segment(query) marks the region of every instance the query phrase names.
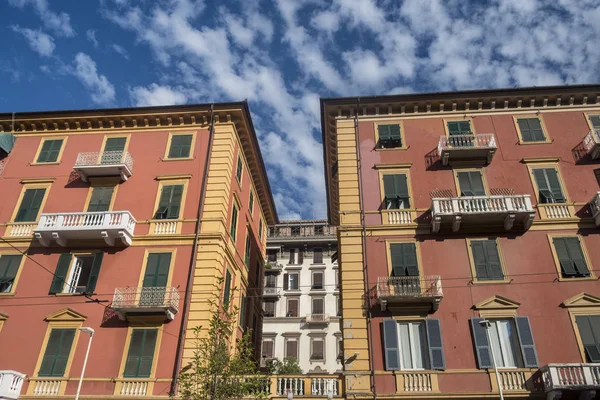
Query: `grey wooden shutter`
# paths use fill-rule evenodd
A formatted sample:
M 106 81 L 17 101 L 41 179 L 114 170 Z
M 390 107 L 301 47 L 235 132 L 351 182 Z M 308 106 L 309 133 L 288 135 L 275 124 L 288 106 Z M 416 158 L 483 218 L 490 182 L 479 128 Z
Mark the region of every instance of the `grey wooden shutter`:
M 291 358 L 298 359 L 298 350 L 297 341 L 293 340 L 288 340 L 286 343 L 286 358 Z
M 384 340 L 385 367 L 387 371 L 396 370 L 400 370 L 400 352 L 398 340 L 398 324 L 396 320 L 390 319 L 385 319 L 382 323 L 382 328 Z
M 298 317 L 299 313 L 299 300 L 297 299 L 289 299 L 288 302 L 288 316 L 293 317 Z
M 394 243 L 390 244 L 390 248 L 392 267 L 392 276 L 406 276 L 407 273 L 404 264 L 403 251 L 402 244 Z
M 303 264 L 303 261 L 304 251 L 301 247 L 299 250 L 298 248 L 298 264 Z
M 321 340 L 313 340 L 312 345 L 312 353 L 311 358 L 317 360 L 322 360 L 324 357 L 324 342 Z
M 98 252 L 94 254 L 94 256 L 89 277 L 86 286 L 86 293 L 93 293 L 96 287 L 103 258 L 104 252 Z
M 429 349 L 429 353 L 431 369 L 436 370 L 445 370 L 445 361 L 440 322 L 440 319 L 429 318 L 431 319 L 426 319 L 427 337 Z
M 564 276 L 568 277 L 577 275 L 577 269 L 575 268 L 575 264 L 571 257 L 567 243 L 567 238 L 553 238 L 553 242 L 556 253 L 561 267 L 561 271 Z
M 491 278 L 488 274 L 487 263 L 483 241 L 471 241 L 471 246 L 472 254 L 475 266 L 476 278 L 479 280 L 488 280 Z
M 316 289 L 322 289 L 323 287 L 323 273 L 321 272 L 314 272 L 312 276 L 313 278 L 313 283 L 312 287 Z
M 34 222 L 37 218 L 46 189 L 27 189 L 20 204 L 19 209 L 15 218 L 15 222 Z
M 476 276 L 477 280 L 500 280 L 504 278 L 496 241 L 494 240 L 479 240 L 470 242 L 475 266 Z
M 242 329 L 245 329 L 246 321 L 247 303 L 247 299 L 245 295 L 243 295 L 241 301 L 240 311 L 239 324 Z
M 478 364 L 478 368 L 481 369 L 492 368 L 491 353 L 491 349 L 489 344 L 488 337 L 486 332 L 486 328 L 479 323 L 484 319 L 482 318 L 471 318 L 470 321 L 474 342 L 476 352 L 476 356 Z
M 40 376 L 49 376 L 60 377 L 64 376 L 76 329 L 52 329 L 48 341 L 43 359 L 38 374 Z
M 416 251 L 416 247 L 415 243 L 402 243 L 403 253 L 403 263 L 405 267 L 408 276 L 419 276 L 419 272 Z
M 62 292 L 64 287 L 66 283 L 66 277 L 73 258 L 72 254 L 68 253 L 60 255 L 56 270 L 54 276 L 50 289 L 49 294 L 54 294 Z
M 485 189 L 484 189 L 482 176 L 480 171 L 467 171 L 465 172 L 459 172 L 457 173 L 461 195 L 462 196 L 481 196 L 485 195 Z
M 600 115 L 590 115 L 589 118 L 594 130 L 600 130 Z
M 266 340 L 262 342 L 262 357 L 265 358 L 272 358 L 273 356 L 273 341 L 271 340 Z
M 524 365 L 527 368 L 536 368 L 539 366 L 537 354 L 535 346 L 535 342 L 533 336 L 530 324 L 528 317 L 515 317 L 516 326 L 517 328 Z
M 284 281 L 284 290 L 288 290 L 289 288 L 289 274 L 287 273 L 285 273 L 283 277 Z
M 320 248 L 317 248 L 313 249 L 313 263 L 316 264 L 322 264 L 323 262 L 323 250 Z
M 521 135 L 523 141 L 526 142 L 534 141 L 534 140 L 531 133 L 527 119 L 518 119 L 517 122 Z
M 320 298 L 316 298 L 318 299 L 312 299 L 312 313 L 315 314 L 324 314 L 324 300 Z
M 231 292 L 230 294 L 232 277 L 229 270 L 227 270 L 226 273 L 226 277 L 224 287 L 224 292 L 223 303 L 225 304 L 229 304 L 230 298 Z
M 504 279 L 504 275 L 502 269 L 497 244 L 495 240 L 485 240 L 484 243 L 485 251 L 487 259 L 488 275 L 493 279 L 500 280 Z
M 600 362 L 600 316 L 596 315 L 592 316 L 576 316 L 576 321 L 584 348 L 589 362 L 595 363 Z

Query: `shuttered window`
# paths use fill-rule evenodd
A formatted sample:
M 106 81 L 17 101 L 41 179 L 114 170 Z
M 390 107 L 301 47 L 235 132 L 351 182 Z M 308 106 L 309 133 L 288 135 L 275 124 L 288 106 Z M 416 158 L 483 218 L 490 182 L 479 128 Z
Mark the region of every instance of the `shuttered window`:
M 299 300 L 297 299 L 288 299 L 287 303 L 288 311 L 286 315 L 288 316 L 286 317 L 298 317 L 299 313 Z
M 22 259 L 22 255 L 0 255 L 0 293 L 11 293 L 13 290 L 14 282 L 20 266 Z
M 385 198 L 384 201 L 384 205 L 386 209 L 403 209 L 410 208 L 410 202 L 408 189 L 407 176 L 406 174 L 395 174 L 393 175 L 383 175 L 384 193 Z
M 58 140 L 45 140 L 43 144 L 40 152 L 36 161 L 36 163 L 47 163 L 56 162 L 60 153 L 61 148 L 63 144 L 63 139 Z
M 265 302 L 263 303 L 264 315 L 266 317 L 274 317 L 275 315 L 275 302 Z
M 324 314 L 324 299 L 320 298 L 313 298 L 312 301 L 312 314 Z
M 243 295 L 241 299 L 240 313 L 239 322 L 239 326 L 243 329 L 245 329 L 246 325 L 247 302 L 247 299 L 245 295 Z
M 311 344 L 311 354 L 310 359 L 313 360 L 324 360 L 324 340 L 322 339 L 312 339 Z
M 297 273 L 287 273 L 285 274 L 284 275 L 284 290 L 298 290 L 299 288 L 299 274 Z
M 36 221 L 43 200 L 46 192 L 46 188 L 41 188 L 39 189 L 26 189 L 20 204 L 17 214 L 15 218 L 15 222 L 32 222 Z
M 504 280 L 504 275 L 502 269 L 498 248 L 495 240 L 472 240 L 470 244 L 477 280 Z
M 600 315 L 595 315 L 591 316 L 576 316 L 576 321 L 587 359 L 586 362 L 596 363 L 600 362 Z
M 143 287 L 164 287 L 167 285 L 172 255 L 172 253 L 149 253 L 143 281 Z
M 379 148 L 393 148 L 402 147 L 401 130 L 400 124 L 383 124 L 378 126 L 378 138 L 379 136 L 378 145 Z
M 598 130 L 600 130 L 600 115 L 591 115 L 590 114 L 589 119 L 592 125 L 593 129 Z
M 107 165 L 110 164 L 116 164 L 122 162 L 123 154 L 127 140 L 127 137 L 113 137 L 113 138 L 107 138 L 104 150 L 101 160 L 101 164 Z
M 471 135 L 472 133 L 470 122 L 468 119 L 463 121 L 448 121 L 447 123 L 448 131 L 449 135 Z
M 168 157 L 169 159 L 174 158 L 187 158 L 190 156 L 191 146 L 193 135 L 172 135 L 171 142 Z
M 322 264 L 323 262 L 323 249 L 321 248 L 314 248 L 313 251 L 313 264 Z
M 539 199 L 540 203 L 562 203 L 566 202 L 566 198 L 562 189 L 557 169 L 553 168 L 538 168 L 532 170 L 539 192 Z
M 146 378 L 150 377 L 155 350 L 158 330 L 156 329 L 133 329 L 131 336 L 129 349 L 124 373 L 124 377 L 133 377 Z
M 486 194 L 484 188 L 482 175 L 480 171 L 465 171 L 463 172 L 458 172 L 457 174 L 461 196 L 483 196 Z
M 253 214 L 254 200 L 254 196 L 252 191 L 250 191 L 249 200 L 249 210 L 251 216 Z
M 229 270 L 226 271 L 226 276 L 224 284 L 224 289 L 223 294 L 224 292 L 223 301 L 225 305 L 229 304 L 231 295 L 231 290 L 232 276 Z
M 262 219 L 260 219 L 259 222 L 259 239 L 262 240 L 263 235 L 264 225 Z
M 392 276 L 418 276 L 419 272 L 416 251 L 416 247 L 415 243 L 392 243 L 390 246 L 390 250 L 392 266 Z
M 324 288 L 323 277 L 324 276 L 323 272 L 313 272 L 312 275 L 312 289 L 316 290 L 320 290 Z
M 238 217 L 238 210 L 236 205 L 235 204 L 232 208 L 231 222 L 230 229 L 230 235 L 233 241 L 235 242 L 236 238 L 237 227 Z
M 65 372 L 72 346 L 73 340 L 75 336 L 76 329 L 52 329 L 49 336 L 44 355 L 38 374 L 41 377 L 63 377 Z
M 181 203 L 184 189 L 184 185 L 166 185 L 162 187 L 158 208 L 155 214 L 155 219 L 178 219 L 180 215 Z
M 563 237 L 561 238 L 553 238 L 553 242 L 557 257 L 559 261 L 562 275 L 567 278 L 576 277 L 586 277 L 591 275 L 587 265 L 583 252 L 579 237 Z
M 69 253 L 60 255 L 52 283 L 50 289 L 49 294 L 64 293 L 93 293 L 96 287 L 102 263 L 104 252 L 99 252 L 91 255 L 85 255 L 74 257 Z
M 286 340 L 285 358 L 291 358 L 298 359 L 298 344 L 296 340 Z
M 251 255 L 251 241 L 249 228 L 248 227 L 248 232 L 246 236 L 245 249 L 245 264 L 247 269 L 249 269 L 250 265 Z
M 110 205 L 114 191 L 114 187 L 110 186 L 111 187 L 93 187 L 91 197 L 88 205 L 87 212 L 104 212 L 109 211 Z
M 545 141 L 546 139 L 542 127 L 541 122 L 539 118 L 518 118 L 517 121 L 523 142 L 530 142 Z
M 439 319 L 430 318 L 423 321 L 405 321 L 399 322 L 392 319 L 387 319 L 383 321 L 382 326 L 384 341 L 384 354 L 386 370 L 415 369 L 428 369 L 441 370 L 445 369 L 445 360 L 440 323 Z
M 241 157 L 238 157 L 236 175 L 236 177 L 239 183 L 241 184 L 242 179 L 243 165 Z
M 274 350 L 274 342 L 271 340 L 264 340 L 262 343 L 262 357 L 268 359 L 273 358 Z
M 277 257 L 278 251 L 274 249 L 268 249 L 267 252 L 267 259 L 269 262 L 273 262 L 273 263 L 277 261 Z

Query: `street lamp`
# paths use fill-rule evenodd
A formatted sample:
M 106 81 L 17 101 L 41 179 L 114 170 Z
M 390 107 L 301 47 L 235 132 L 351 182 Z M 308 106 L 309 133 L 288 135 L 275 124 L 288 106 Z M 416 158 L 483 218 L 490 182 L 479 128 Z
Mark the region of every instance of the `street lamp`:
M 94 333 L 95 332 L 93 328 L 87 327 L 82 327 L 78 329 L 82 332 L 88 333 L 90 335 L 90 339 L 88 343 L 88 344 L 80 378 L 75 398 L 75 400 L 79 400 L 79 397 L 83 379 L 86 367 L 90 349 Z
M 492 360 L 492 364 L 494 369 L 499 392 L 500 400 L 504 400 L 503 391 L 499 373 L 497 367 L 492 344 L 491 337 L 489 331 L 490 326 L 491 328 L 491 322 L 485 318 L 478 322 L 484 327 L 488 341 L 490 349 L 490 355 Z

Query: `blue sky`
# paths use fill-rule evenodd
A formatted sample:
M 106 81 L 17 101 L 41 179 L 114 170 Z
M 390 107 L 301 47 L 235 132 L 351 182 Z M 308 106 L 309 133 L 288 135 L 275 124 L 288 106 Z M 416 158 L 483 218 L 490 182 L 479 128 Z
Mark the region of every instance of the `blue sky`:
M 600 82 L 600 2 L 596 0 L 505 0 L 501 1 L 435 0 L 111 0 L 0 0 L 0 14 L 5 22 L 0 60 L 0 112 L 116 107 L 249 100 L 280 217 L 286 219 L 325 217 L 326 212 L 320 131 L 319 97 L 386 94 L 464 89 Z

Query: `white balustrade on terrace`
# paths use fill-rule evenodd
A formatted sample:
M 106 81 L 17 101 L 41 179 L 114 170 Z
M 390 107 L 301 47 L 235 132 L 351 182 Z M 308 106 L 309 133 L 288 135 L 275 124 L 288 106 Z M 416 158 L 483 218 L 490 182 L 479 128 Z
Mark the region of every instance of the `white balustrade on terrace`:
M 499 374 L 500 382 L 504 391 L 517 391 L 526 390 L 526 383 L 527 379 L 525 371 L 502 370 L 498 370 L 497 373 Z
M 117 237 L 126 246 L 131 245 L 133 235 L 136 221 L 129 211 L 118 211 L 114 212 L 59 213 L 51 214 L 41 214 L 39 223 L 34 230 L 34 235 L 43 246 L 49 246 L 52 241 L 56 241 L 61 246 L 66 246 L 69 240 L 78 240 L 103 239 L 108 246 L 115 246 Z
M 112 308 L 117 311 L 124 320 L 129 313 L 149 313 L 153 314 L 160 313 L 164 313 L 169 320 L 173 319 L 179 308 L 180 295 L 176 288 L 172 287 L 123 287 L 115 289 L 115 293 L 113 299 Z
M 407 225 L 412 224 L 415 217 L 415 212 L 411 210 L 382 210 L 383 220 L 383 224 L 398 225 Z
M 600 158 L 600 130 L 593 129 L 588 132 L 583 141 L 583 145 L 586 151 L 590 155 L 592 159 L 596 159 Z
M 457 233 L 462 223 L 473 227 L 478 226 L 488 228 L 497 224 L 503 225 L 505 230 L 511 230 L 516 222 L 526 231 L 531 225 L 535 214 L 529 195 L 496 195 L 492 196 L 468 196 L 448 198 L 433 198 L 431 207 L 432 217 L 432 232 L 439 232 L 441 225 L 448 223 L 452 225 L 452 231 Z
M 129 380 L 121 382 L 121 388 L 119 392 L 120 396 L 146 396 L 148 389 L 149 385 L 149 381 L 130 381 Z
M 9 370 L 0 370 L 0 400 L 16 400 L 20 395 L 21 389 L 26 375 L 15 371 Z
M 38 224 L 34 222 L 26 222 L 24 223 L 8 223 L 7 226 L 6 236 L 15 237 L 31 237 L 34 229 Z
M 595 221 L 596 226 L 600 226 L 600 192 L 597 192 L 591 200 L 589 204 L 591 212 Z
M 413 276 L 391 277 L 379 277 L 376 285 L 377 296 L 382 310 L 386 311 L 388 306 L 395 304 L 418 303 L 429 303 L 434 311 L 438 308 L 443 296 L 441 281 L 441 277 L 437 275 L 431 276 Z
M 427 373 L 411 372 L 400 373 L 403 378 L 403 392 L 430 392 L 434 389 L 432 387 L 431 374 Z
M 461 135 L 441 136 L 438 145 L 438 152 L 443 165 L 451 164 L 454 162 L 465 162 L 463 161 L 475 162 L 479 161 L 483 164 L 489 164 L 492 160 L 497 148 L 494 135 L 490 133 L 471 135 Z
M 282 378 L 277 378 L 277 396 L 287 396 L 288 393 L 291 393 L 295 396 L 304 396 L 304 378 L 300 377 L 292 377 L 286 378 L 280 377 Z
M 309 324 L 327 324 L 330 322 L 330 318 L 329 314 L 316 314 L 312 313 L 314 314 L 307 314 L 306 317 L 306 323 Z
M 331 395 L 334 396 L 338 396 L 339 391 L 337 378 L 311 378 L 311 394 L 314 396 L 327 396 Z
M 79 174 L 83 181 L 87 181 L 90 176 L 120 176 L 124 182 L 132 175 L 133 159 L 131 155 L 125 151 L 106 151 L 104 152 L 91 152 L 79 153 L 75 164 L 74 168 Z
M 60 379 L 40 378 L 36 378 L 35 380 L 30 382 L 30 385 L 34 385 L 32 393 L 35 396 L 57 396 L 60 392 L 61 387 L 64 380 Z

